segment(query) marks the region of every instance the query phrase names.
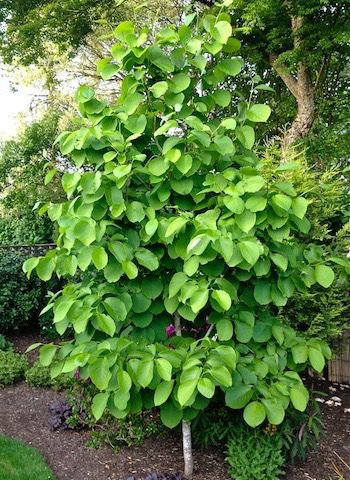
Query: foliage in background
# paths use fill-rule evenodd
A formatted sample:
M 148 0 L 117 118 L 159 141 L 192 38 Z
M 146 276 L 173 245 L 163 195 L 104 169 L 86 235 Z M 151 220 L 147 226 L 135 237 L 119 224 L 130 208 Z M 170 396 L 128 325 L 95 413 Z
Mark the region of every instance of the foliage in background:
M 0 334 L 0 351 L 3 350 L 1 351 L 11 350 L 12 348 L 12 343 L 8 341 L 4 335 Z
M 0 480 L 30 480 L 34 479 L 39 480 L 56 480 L 56 478 L 46 464 L 40 453 L 35 449 L 18 440 L 14 440 L 4 436 L 0 436 L 0 462 L 1 466 L 0 473 Z
M 50 373 L 50 369 L 41 365 L 39 361 L 36 361 L 25 373 L 25 380 L 28 385 L 35 387 L 49 387 L 58 390 L 65 389 L 71 386 L 74 381 L 72 377 L 63 374 L 53 379 L 51 377 Z
M 45 164 L 49 161 L 55 164 L 57 152 L 52 145 L 58 133 L 59 111 L 49 110 L 41 119 L 27 126 L 18 138 L 6 141 L 0 148 L 0 186 L 2 193 L 0 204 L 0 244 L 8 244 L 12 245 L 42 243 L 52 242 L 54 233 L 52 224 L 44 217 L 39 217 L 33 209 L 39 198 L 43 201 L 56 201 L 61 198 L 61 188 L 59 184 L 54 182 L 48 186 L 44 185 L 45 173 Z
M 22 266 L 27 257 L 22 254 L 11 253 L 4 250 L 1 256 L 0 263 L 0 332 L 3 333 L 20 331 L 31 325 L 38 324 L 38 319 L 39 313 L 47 301 L 46 295 L 48 287 L 56 289 L 59 284 L 57 281 L 52 281 L 49 285 L 34 277 L 29 281 L 23 273 Z
M 302 291 L 296 291 L 287 304 L 279 309 L 279 315 L 287 323 L 309 337 L 316 336 L 328 340 L 338 337 L 349 328 L 349 317 L 350 313 L 348 276 L 350 272 L 350 263 L 347 257 L 350 246 L 350 223 L 349 219 L 350 207 L 350 179 L 348 171 L 340 165 L 320 170 L 316 166 L 312 168 L 308 165 L 305 152 L 290 152 L 289 162 L 294 162 L 295 168 L 285 176 L 292 182 L 297 193 L 307 192 L 310 203 L 308 210 L 308 218 L 310 222 L 310 230 L 302 235 L 306 240 L 315 244 L 304 253 L 312 264 L 316 264 L 321 257 L 321 253 L 324 248 L 332 259 L 336 256 L 334 267 L 337 280 L 326 290 L 320 287 L 313 277 L 309 279 L 309 288 Z M 264 176 L 271 181 L 271 176 L 280 163 L 280 150 L 277 145 L 271 144 L 264 151 Z
M 0 350 L 0 385 L 10 385 L 23 379 L 25 371 L 28 369 L 28 363 L 26 357 L 20 354 L 15 353 L 11 350 L 5 351 Z

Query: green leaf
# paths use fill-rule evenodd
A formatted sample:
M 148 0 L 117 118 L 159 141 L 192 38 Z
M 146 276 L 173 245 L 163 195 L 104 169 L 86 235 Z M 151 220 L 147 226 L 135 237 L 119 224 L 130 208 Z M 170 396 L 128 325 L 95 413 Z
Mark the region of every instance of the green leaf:
M 175 296 L 181 289 L 188 279 L 188 277 L 185 273 L 181 272 L 177 272 L 179 273 L 175 273 L 171 280 L 169 284 L 169 297 L 171 298 Z
M 227 107 L 230 105 L 231 101 L 231 95 L 228 91 L 224 90 L 216 90 L 212 95 L 214 100 L 216 104 L 222 107 Z
M 132 202 L 128 204 L 125 212 L 127 217 L 130 222 L 135 223 L 140 223 L 145 217 L 144 205 L 142 203 L 135 201 Z
M 35 269 L 38 264 L 40 259 L 37 257 L 33 257 L 35 258 L 30 258 L 25 261 L 22 268 L 23 272 L 27 274 L 27 277 L 29 280 L 31 272 Z
M 105 358 L 100 358 L 95 361 L 91 366 L 90 364 L 89 374 L 92 381 L 97 388 L 101 390 L 105 390 L 107 388 L 112 375 L 109 369 L 108 359 L 104 357 Z
M 43 346 L 40 349 L 40 353 L 39 357 L 41 365 L 45 367 L 49 366 L 51 364 L 56 352 L 58 347 L 52 344 L 48 344 Z
M 156 176 L 160 176 L 164 174 L 168 169 L 170 164 L 169 161 L 161 157 L 159 157 L 151 160 L 148 164 L 148 170 L 152 175 Z
M 193 295 L 191 295 L 190 299 L 190 303 L 192 311 L 195 313 L 197 313 L 204 308 L 208 301 L 209 295 L 209 290 L 207 289 L 200 289 L 196 291 L 195 291 Z
M 307 362 L 308 358 L 308 348 L 306 344 L 305 343 L 301 343 L 292 347 L 291 350 L 293 358 L 293 361 L 297 364 L 301 364 Z
M 174 381 L 173 380 L 171 381 L 165 381 L 160 383 L 157 387 L 154 394 L 154 403 L 156 407 L 161 405 L 165 403 L 168 399 L 171 394 L 174 385 Z
M 225 291 L 221 290 L 214 290 L 211 295 L 213 299 L 217 301 L 220 306 L 226 311 L 230 309 L 232 303 L 230 295 Z
M 229 388 L 226 392 L 225 397 L 225 401 L 227 406 L 233 409 L 241 409 L 245 407 L 252 397 L 254 392 L 252 386 L 248 385 L 239 384 Z
M 150 90 L 156 98 L 160 98 L 162 96 L 167 92 L 168 88 L 168 83 L 165 81 L 161 81 L 154 84 L 150 87 Z
M 235 119 L 233 118 L 226 118 L 228 119 L 224 119 L 220 124 L 220 126 L 228 130 L 235 130 L 237 125 L 237 123 Z
M 179 233 L 182 228 L 188 221 L 187 219 L 180 217 L 176 218 L 169 224 L 169 225 L 165 233 L 165 237 L 169 237 L 173 235 L 175 233 Z
M 55 258 L 44 257 L 40 258 L 36 267 L 36 272 L 38 276 L 41 280 L 46 281 L 50 280 L 54 271 L 55 265 Z
M 152 237 L 157 230 L 159 224 L 157 219 L 151 219 L 153 220 L 149 220 L 145 226 L 145 230 L 146 234 Z
M 114 321 L 110 316 L 97 312 L 96 313 L 96 320 L 97 326 L 99 330 L 104 332 L 107 334 L 112 337 L 115 334 L 116 330 L 116 326 Z
M 139 364 L 136 371 L 136 378 L 141 387 L 145 388 L 148 387 L 151 382 L 152 382 L 154 369 L 154 364 L 153 360 L 144 360 L 139 363 Z
M 265 408 L 263 404 L 257 401 L 256 401 L 249 403 L 245 408 L 243 414 L 244 419 L 248 425 L 254 428 L 258 426 L 263 423 L 266 417 L 266 412 Z
M 278 266 L 281 270 L 285 272 L 287 270 L 288 266 L 288 258 L 280 254 L 274 253 L 270 253 L 270 257 L 273 263 Z
M 224 205 L 233 213 L 237 214 L 241 214 L 244 210 L 245 208 L 245 204 L 243 200 L 239 197 L 233 196 L 224 196 L 223 201 Z
M 122 262 L 122 268 L 125 273 L 130 280 L 135 279 L 138 275 L 138 270 L 136 265 L 131 261 L 127 260 L 127 261 Z
M 271 200 L 272 206 L 276 206 L 276 207 L 286 211 L 289 211 L 292 205 L 292 199 L 288 196 L 281 194 L 277 194 L 273 196 Z
M 233 154 L 235 153 L 235 148 L 232 141 L 229 137 L 225 136 L 219 136 L 215 137 L 214 142 L 217 148 L 216 148 L 218 152 L 222 155 Z
M 76 238 L 85 245 L 87 246 L 91 244 L 92 242 L 96 240 L 96 226 L 95 222 L 91 219 L 81 219 L 75 226 L 73 232 Z
M 109 392 L 106 392 L 102 393 L 98 393 L 98 394 L 94 396 L 91 409 L 94 416 L 97 421 L 101 418 L 106 408 L 107 404 L 110 394 Z
M 308 352 L 308 356 L 311 364 L 314 369 L 315 370 L 320 373 L 322 372 L 325 366 L 325 359 L 321 351 L 315 348 L 311 347 L 309 347 Z
M 257 302 L 261 305 L 267 305 L 272 302 L 271 293 L 271 284 L 267 282 L 262 281 L 258 281 L 255 286 L 254 289 L 254 297 Z
M 267 203 L 267 199 L 263 197 L 259 196 L 252 196 L 247 200 L 245 205 L 247 209 L 253 212 L 263 211 L 266 207 Z
M 144 248 L 141 248 L 135 252 L 135 256 L 139 264 L 151 271 L 157 270 L 159 267 L 159 261 L 157 256 L 149 250 L 148 250 Z
M 252 241 L 243 241 L 238 244 L 239 249 L 242 256 L 251 266 L 255 265 L 259 258 L 260 254 L 260 250 L 258 244 Z
M 294 387 L 293 386 L 290 390 L 290 398 L 293 405 L 295 409 L 299 411 L 304 412 L 307 406 L 309 399 L 309 394 L 306 388 L 302 385 Z
M 246 113 L 247 119 L 253 122 L 266 122 L 270 116 L 271 114 L 271 109 L 268 105 L 260 104 L 257 104 L 253 105 L 248 109 Z
M 167 382 L 170 382 L 172 375 L 172 366 L 171 364 L 168 360 L 161 358 L 155 360 L 156 368 L 158 373 L 161 378 Z
M 296 216 L 301 219 L 303 219 L 307 211 L 308 206 L 308 202 L 305 198 L 301 197 L 297 197 L 292 200 L 292 210 L 295 216 Z
M 181 406 L 184 406 L 189 400 L 191 398 L 197 387 L 197 379 L 193 380 L 191 380 L 183 383 L 179 386 L 177 394 L 178 400 Z
M 231 387 L 232 385 L 232 378 L 231 374 L 228 369 L 224 366 L 219 366 L 221 367 L 215 367 L 210 370 L 210 373 L 214 379 L 215 380 L 217 381 L 220 386 L 227 387 Z
M 233 335 L 233 327 L 232 322 L 228 319 L 222 319 L 217 322 L 216 327 L 217 332 L 219 340 L 222 341 L 227 341 L 231 339 Z
M 325 288 L 329 288 L 333 282 L 335 277 L 333 270 L 329 267 L 324 265 L 317 265 L 315 268 L 315 278 L 317 282 L 318 283 Z
M 76 100 L 80 103 L 85 103 L 92 99 L 94 97 L 95 93 L 94 89 L 88 86 L 82 85 L 78 88 L 78 89 L 75 96 Z
M 176 408 L 172 402 L 166 402 L 168 403 L 162 405 L 160 411 L 160 416 L 161 420 L 166 427 L 170 428 L 174 428 L 180 423 L 182 419 L 183 413 L 181 409 Z
M 209 398 L 209 399 L 213 397 L 215 393 L 215 386 L 213 382 L 208 378 L 200 378 L 197 386 L 198 390 L 204 397 Z
M 101 270 L 107 266 L 108 262 L 108 256 L 104 248 L 100 246 L 94 246 L 92 250 L 91 257 L 92 260 L 97 270 Z
M 250 150 L 254 146 L 255 140 L 255 133 L 254 128 L 248 125 L 245 125 L 240 127 L 235 130 L 236 135 L 239 141 L 245 148 Z
M 116 321 L 123 321 L 125 320 L 127 315 L 127 311 L 124 303 L 121 299 L 114 297 L 109 297 L 104 299 L 103 305 L 110 316 Z
M 212 29 L 211 28 L 211 33 L 214 39 L 218 42 L 222 44 L 226 44 L 228 40 L 232 35 L 232 27 L 230 23 L 224 20 L 216 23 Z
M 232 76 L 235 76 L 239 74 L 241 70 L 242 66 L 242 62 L 240 59 L 236 58 L 232 58 L 230 59 L 226 59 L 222 61 L 218 64 L 218 68 L 225 73 Z
M 183 73 L 179 73 L 175 75 L 174 75 L 170 82 L 169 87 L 170 91 L 171 91 L 176 94 L 177 94 L 185 90 L 189 87 L 191 82 L 191 77 L 187 74 Z
M 118 370 L 117 374 L 117 378 L 119 387 L 122 392 L 129 392 L 132 386 L 132 381 L 130 376 L 126 371 L 122 370 Z
M 285 415 L 285 411 L 281 402 L 276 399 L 263 399 L 262 402 L 265 408 L 267 416 L 267 418 L 270 424 L 275 425 L 279 425 L 283 422 Z
M 243 213 L 235 216 L 235 221 L 238 226 L 243 232 L 247 233 L 255 226 L 256 220 L 256 214 L 246 209 Z

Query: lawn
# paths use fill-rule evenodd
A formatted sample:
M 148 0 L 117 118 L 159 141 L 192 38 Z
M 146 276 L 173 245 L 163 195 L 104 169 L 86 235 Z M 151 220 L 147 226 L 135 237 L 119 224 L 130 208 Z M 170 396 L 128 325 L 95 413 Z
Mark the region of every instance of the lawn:
M 9 437 L 0 436 L 0 480 L 56 480 L 56 478 L 46 464 L 40 453 L 35 449 L 22 442 L 8 438 Z

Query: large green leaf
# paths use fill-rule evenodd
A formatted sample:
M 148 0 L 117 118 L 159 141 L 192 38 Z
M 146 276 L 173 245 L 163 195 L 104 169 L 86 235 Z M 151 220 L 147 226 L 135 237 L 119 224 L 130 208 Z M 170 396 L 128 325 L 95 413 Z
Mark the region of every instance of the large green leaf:
M 333 282 L 335 277 L 333 270 L 329 267 L 325 265 L 317 265 L 315 268 L 315 278 L 317 282 L 318 283 L 325 288 L 329 288 Z
M 267 105 L 261 104 L 255 104 L 250 107 L 247 111 L 246 115 L 248 119 L 249 120 L 253 122 L 266 122 L 270 116 L 271 112 L 271 108 Z
M 252 397 L 254 392 L 251 385 L 238 384 L 230 388 L 226 391 L 225 398 L 225 402 L 227 406 L 233 409 L 241 409 L 245 407 Z
M 112 375 L 109 368 L 109 364 L 107 359 L 106 357 L 100 358 L 95 361 L 91 366 L 90 364 L 89 373 L 90 377 L 92 381 L 97 388 L 101 390 L 105 390 L 107 388 Z
M 168 401 L 168 402 L 161 406 L 160 412 L 160 416 L 161 420 L 166 427 L 170 428 L 174 428 L 180 423 L 182 419 L 183 413 L 181 409 L 176 408 L 172 402 Z
M 248 425 L 254 428 L 260 425 L 265 420 L 266 416 L 266 412 L 265 408 L 263 404 L 257 401 L 254 401 L 245 406 L 244 413 L 243 412 L 244 419 Z
M 174 381 L 173 380 L 171 381 L 164 381 L 159 384 L 156 389 L 154 395 L 154 403 L 156 407 L 161 405 L 165 403 L 168 399 L 171 394 L 174 385 Z

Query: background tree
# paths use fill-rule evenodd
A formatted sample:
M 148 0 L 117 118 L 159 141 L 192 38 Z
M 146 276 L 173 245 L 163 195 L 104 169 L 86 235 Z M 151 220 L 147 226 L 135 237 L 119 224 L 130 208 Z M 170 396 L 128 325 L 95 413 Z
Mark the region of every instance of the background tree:
M 161 420 L 171 429 L 183 421 L 185 470 L 187 477 L 192 475 L 190 423 L 215 398 L 222 398 L 230 408 L 242 410 L 245 421 L 254 428 L 266 420 L 273 424 L 280 424 L 290 403 L 301 412 L 307 407 L 308 393 L 298 373 L 310 365 L 321 372 L 331 352 L 325 343 L 316 338 L 305 339 L 275 317 L 276 308 L 285 305 L 296 290 L 304 291 L 314 283 L 328 288 L 334 281 L 333 269 L 325 263 L 336 262 L 321 250 L 316 258 L 303 253 L 313 246 L 304 240 L 311 224 L 305 217 L 309 202 L 304 195 L 298 195 L 290 181 L 295 163 L 272 169 L 264 166 L 252 151 L 255 140 L 254 124 L 266 122 L 270 114 L 270 106 L 243 100 L 236 111 L 231 102 L 231 93 L 224 86 L 241 72 L 243 61 L 237 54 L 241 44 L 232 34 L 231 19 L 225 8 L 231 4 L 226 0 L 218 12 L 214 10 L 202 17 L 195 13 L 184 16 L 184 24 L 167 26 L 154 34 L 144 28 L 137 30 L 131 21 L 122 22 L 113 32 L 117 42 L 112 47 L 110 56 L 98 62 L 98 70 L 106 81 L 124 71 L 119 97 L 111 103 L 99 100 L 91 87 L 79 87 L 77 98 L 84 123 L 80 130 L 63 132 L 59 138 L 61 152 L 77 167 L 61 176 L 68 201 L 46 205 L 48 214 L 58 227 L 57 249 L 25 263 L 24 269 L 29 275 L 34 269 L 42 280 L 49 280 L 54 273 L 67 278 L 80 271 L 82 281 L 70 283 L 54 296 L 45 310 L 53 309 L 56 328 L 62 335 L 70 325 L 75 330 L 75 339 L 62 345 L 47 344 L 40 349 L 40 359 L 45 366 L 52 364 L 52 375 L 79 370 L 83 379 L 90 379 L 97 389 L 92 408 L 98 420 L 106 408 L 118 418 L 155 406 L 160 407 Z

